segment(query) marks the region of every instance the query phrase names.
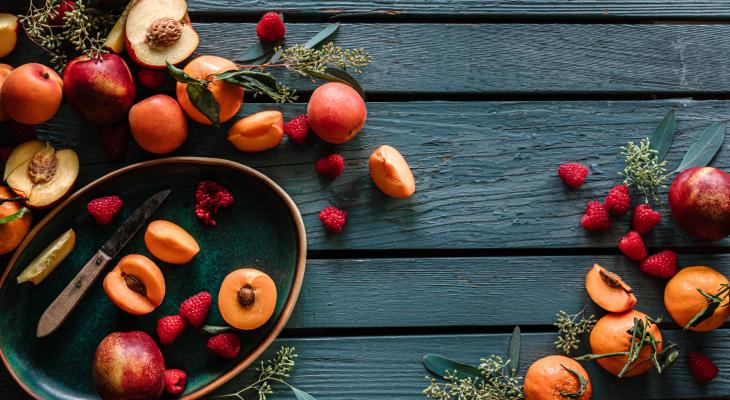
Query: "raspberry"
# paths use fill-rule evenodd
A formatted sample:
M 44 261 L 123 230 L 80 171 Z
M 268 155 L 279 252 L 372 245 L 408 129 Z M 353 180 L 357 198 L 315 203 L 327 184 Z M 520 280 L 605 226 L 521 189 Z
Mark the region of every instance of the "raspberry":
M 124 204 L 123 200 L 118 196 L 105 196 L 107 197 L 98 198 L 91 201 L 87 204 L 87 210 L 94 218 L 97 224 L 103 226 L 109 224 Z
M 186 373 L 179 369 L 169 369 L 164 371 L 164 381 L 165 391 L 171 394 L 177 394 L 181 393 L 184 389 L 186 384 Z
M 576 189 L 580 187 L 584 182 L 589 172 L 588 168 L 581 164 L 575 163 L 568 163 L 566 164 L 561 164 L 558 168 L 557 172 L 559 176 L 567 186 Z
M 305 143 L 309 133 L 310 129 L 308 122 L 308 118 L 306 114 L 295 117 L 284 125 L 284 133 L 289 136 L 291 141 L 296 144 L 301 144 Z
M 205 225 L 215 226 L 216 222 L 211 216 L 217 214 L 220 208 L 226 208 L 234 203 L 234 197 L 227 189 L 217 182 L 210 180 L 199 181 L 196 189 L 195 196 L 196 203 L 195 208 L 195 213 L 198 219 L 202 220 Z
M 655 211 L 647 204 L 640 204 L 639 206 L 635 207 L 633 215 L 632 226 L 634 230 L 640 234 L 645 234 L 652 230 L 661 220 L 661 215 L 659 212 Z
M 328 231 L 335 233 L 340 232 L 343 228 L 346 222 L 346 211 L 331 206 L 325 208 L 320 212 L 319 217 L 322 222 Z
M 260 40 L 264 42 L 275 42 L 283 40 L 285 36 L 286 30 L 284 23 L 280 15 L 276 12 L 268 12 L 261 18 L 256 27 L 256 32 Z
M 604 231 L 610 229 L 610 221 L 608 213 L 604 205 L 596 201 L 589 201 L 587 205 L 586 210 L 581 220 L 581 224 L 584 229 L 591 231 Z
M 619 249 L 628 257 L 636 261 L 640 261 L 647 257 L 648 254 L 644 244 L 643 240 L 639 234 L 635 231 L 631 231 L 621 238 L 618 245 Z
M 174 315 L 170 316 L 166 316 L 159 319 L 157 323 L 157 331 L 161 344 L 167 344 L 171 343 L 179 337 L 183 332 L 186 326 L 185 318 L 179 315 Z
M 192 326 L 197 327 L 203 324 L 205 320 L 211 304 L 211 295 L 207 292 L 204 291 L 188 298 L 180 304 L 178 314 L 186 319 Z
M 645 273 L 664 279 L 669 279 L 677 273 L 677 256 L 672 250 L 666 250 L 650 256 L 643 260 L 640 265 L 640 270 Z
M 615 185 L 609 192 L 604 201 L 604 205 L 609 212 L 619 215 L 623 215 L 630 209 L 631 201 L 628 187 L 624 185 Z
M 126 120 L 122 122 L 100 128 L 99 135 L 102 144 L 105 151 L 111 160 L 118 161 L 123 158 L 127 150 L 130 133 L 130 128 L 128 123 Z
M 228 358 L 235 358 L 238 354 L 240 350 L 240 337 L 234 333 L 220 333 L 208 339 L 206 344 L 206 348 L 213 353 L 221 357 Z
M 688 352 L 687 357 L 688 366 L 691 373 L 699 384 L 705 384 L 714 379 L 719 374 L 719 369 L 715 363 L 705 354 L 698 352 Z
M 344 158 L 339 154 L 331 154 L 331 155 L 321 158 L 316 162 L 315 168 L 318 174 L 334 179 L 342 174 L 344 167 Z

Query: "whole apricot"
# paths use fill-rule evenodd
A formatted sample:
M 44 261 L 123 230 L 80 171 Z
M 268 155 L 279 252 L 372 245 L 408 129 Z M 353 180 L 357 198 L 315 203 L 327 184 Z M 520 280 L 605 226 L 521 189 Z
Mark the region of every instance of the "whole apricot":
M 128 116 L 131 132 L 134 139 L 142 148 L 151 153 L 160 154 L 168 153 L 176 149 L 184 143 L 188 136 L 188 124 L 182 109 L 176 100 L 169 96 L 162 94 L 158 94 L 143 100 L 133 106 L 130 111 Z
M 237 69 L 236 64 L 229 60 L 221 57 L 204 55 L 194 59 L 186 65 L 183 71 L 190 76 L 197 79 L 209 79 L 208 88 L 220 106 L 219 122 L 222 123 L 227 121 L 234 117 L 240 108 L 243 102 L 244 90 L 242 87 L 219 80 L 212 80 L 211 75 Z M 214 123 L 205 116 L 191 103 L 186 90 L 187 85 L 179 82 L 176 85 L 176 92 L 177 98 L 186 114 L 192 119 L 197 122 L 206 125 L 211 125 Z
M 576 360 L 560 355 L 550 355 L 536 361 L 529 367 L 524 380 L 524 390 L 525 400 L 553 400 L 565 398 L 570 398 L 582 400 L 589 400 L 592 395 L 592 385 L 587 372 Z M 579 378 L 575 373 L 587 382 L 582 386 Z
M 693 317 L 704 310 L 709 304 L 707 298 L 698 291 L 702 290 L 710 295 L 714 295 L 729 283 L 727 278 L 719 272 L 709 267 L 703 266 L 693 266 L 681 269 L 666 285 L 664 293 L 664 304 L 672 319 L 679 325 L 691 331 L 705 332 L 713 330 L 721 326 L 730 316 L 729 299 L 727 297 L 711 316 L 693 327 L 687 326 Z
M 165 295 L 165 282 L 161 271 L 153 261 L 143 255 L 133 254 L 124 257 L 118 263 L 106 276 L 103 282 L 104 291 L 113 303 L 122 310 L 135 315 L 143 315 L 151 312 L 162 303 Z
M 32 216 L 30 212 L 26 212 L 22 217 L 11 222 L 0 224 L 0 255 L 7 254 L 13 251 L 21 242 L 29 231 L 32 220 Z M 5 202 L 0 205 L 0 219 L 13 215 L 20 211 L 22 207 L 22 203 L 18 202 Z M 0 199 L 4 199 L 17 197 L 13 191 L 6 187 L 0 185 Z
M 593 268 L 587 273 L 585 285 L 587 291 L 592 300 L 601 307 L 610 312 L 622 312 L 630 309 L 638 302 L 631 287 L 627 284 L 616 274 L 607 270 L 598 264 L 594 264 Z
M 21 66 L 11 71 L 4 80 L 0 94 L 4 113 L 10 118 L 18 122 L 30 125 L 40 124 L 52 118 L 60 108 L 62 96 L 63 82 L 61 78 L 53 69 L 37 63 L 29 63 Z
M 225 277 L 221 285 L 218 298 L 218 304 L 221 314 L 226 322 L 235 328 L 245 330 L 252 330 L 260 327 L 270 319 L 276 306 L 277 290 L 274 281 L 264 272 L 251 268 L 242 268 L 232 272 Z
M 161 220 L 156 220 L 149 224 L 145 233 L 144 240 L 147 249 L 157 258 L 165 262 L 173 264 L 184 264 L 192 260 L 200 250 L 199 245 L 191 235 L 180 226 L 169 221 Z
M 371 178 L 378 188 L 384 193 L 389 196 L 397 198 L 406 198 L 411 196 L 415 191 L 415 180 L 411 170 L 407 162 L 398 150 L 388 145 L 383 145 L 376 149 L 369 158 L 369 167 Z
M 308 121 L 310 126 L 317 136 L 326 142 L 334 144 L 341 144 L 349 141 L 361 130 L 366 120 L 367 112 L 365 102 L 358 92 L 348 85 L 336 82 L 331 82 L 318 87 L 313 93 L 308 104 L 307 111 Z
M 7 76 L 13 69 L 13 67 L 7 64 L 0 64 L 0 122 L 8 121 L 9 117 L 5 113 L 2 108 L 2 99 L 1 95 L 3 82 Z
M 282 139 L 284 126 L 282 113 L 278 111 L 262 111 L 249 116 L 238 121 L 229 129 L 228 136 L 228 140 L 239 150 L 249 152 L 255 152 L 264 151 L 275 147 L 279 145 Z

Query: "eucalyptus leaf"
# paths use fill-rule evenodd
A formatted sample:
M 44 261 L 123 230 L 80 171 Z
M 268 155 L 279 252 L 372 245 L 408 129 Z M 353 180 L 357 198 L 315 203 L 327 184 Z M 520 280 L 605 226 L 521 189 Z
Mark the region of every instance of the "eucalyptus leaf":
M 256 60 L 262 57 L 273 53 L 274 49 L 274 44 L 271 43 L 257 42 L 242 52 L 235 60 L 240 62 L 244 62 Z
M 315 400 L 317 399 L 308 393 L 296 388 L 296 387 L 289 385 L 288 385 L 298 400 Z
M 29 212 L 29 208 L 23 207 L 16 212 L 3 218 L 0 218 L 0 225 L 12 222 L 21 218 L 27 213 Z
M 309 75 L 325 80 L 332 82 L 337 82 L 346 84 L 352 87 L 360 94 L 363 99 L 365 99 L 365 94 L 363 88 L 359 84 L 355 78 L 345 71 L 338 68 L 332 67 L 326 67 L 324 73 L 319 72 L 310 70 L 306 71 Z
M 314 48 L 325 40 L 338 30 L 340 23 L 338 22 L 333 24 L 329 25 L 306 42 L 302 47 L 309 48 Z
M 674 110 L 670 110 L 655 129 L 650 138 L 649 147 L 657 151 L 659 161 L 663 160 L 668 152 L 676 132 L 676 119 Z
M 675 172 L 681 172 L 692 167 L 703 167 L 708 165 L 720 149 L 724 140 L 726 129 L 726 123 L 722 122 L 718 122 L 711 125 L 702 132 L 695 142 L 690 147 L 686 153 L 679 166 Z
M 423 363 L 426 369 L 432 373 L 441 377 L 445 376 L 447 371 L 454 374 L 457 377 L 463 379 L 467 378 L 480 379 L 479 370 L 477 366 L 461 363 L 438 355 L 428 354 L 423 357 Z
M 228 326 L 206 325 L 208 324 L 204 325 L 203 325 L 201 329 L 205 332 L 212 335 L 215 335 L 220 333 L 232 331 L 232 327 Z
M 514 329 L 509 342 L 508 349 L 508 354 L 511 361 L 511 374 L 514 378 L 516 376 L 519 369 L 520 356 L 521 344 L 521 331 L 518 325 Z
M 199 111 L 217 126 L 219 126 L 219 121 L 220 107 L 216 99 L 207 87 L 199 84 L 188 84 L 186 87 L 186 91 L 189 99 L 196 108 Z
M 282 55 L 284 51 L 284 49 L 285 48 L 281 47 L 273 54 L 269 62 L 272 64 L 276 64 L 281 58 Z
M 200 83 L 201 81 L 192 77 L 191 77 L 182 70 L 176 67 L 168 62 L 167 65 L 167 69 L 171 76 L 178 82 L 185 84 L 196 83 Z

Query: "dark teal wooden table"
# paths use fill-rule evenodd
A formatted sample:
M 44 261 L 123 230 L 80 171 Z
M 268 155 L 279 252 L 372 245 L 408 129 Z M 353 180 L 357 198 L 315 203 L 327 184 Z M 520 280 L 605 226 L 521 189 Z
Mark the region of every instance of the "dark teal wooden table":
M 298 306 L 278 344 L 294 345 L 300 356 L 291 382 L 320 399 L 418 399 L 427 382 L 420 358 L 431 351 L 471 363 L 491 353 L 503 354 L 514 324 L 523 329 L 523 369 L 537 358 L 554 352 L 556 311 L 577 311 L 590 302 L 582 287 L 586 270 L 596 261 L 612 269 L 633 284 L 639 303 L 637 308 L 649 314 L 669 316 L 661 303 L 663 283 L 646 276 L 617 251 L 616 244 L 630 223 L 623 217 L 607 235 L 589 235 L 578 226 L 585 202 L 603 196 L 616 181 L 621 165 L 619 146 L 648 135 L 670 108 L 678 115 L 678 134 L 668 160 L 673 167 L 701 129 L 730 115 L 730 0 L 647 0 L 625 1 L 573 0 L 413 0 L 305 1 L 189 0 L 191 17 L 202 38 L 198 53 L 233 57 L 255 41 L 254 24 L 263 12 L 274 9 L 286 12 L 289 42 L 302 43 L 333 19 L 344 22 L 334 42 L 347 47 L 362 46 L 372 53 L 374 61 L 360 80 L 368 93 L 368 121 L 361 135 L 339 149 L 348 162 L 344 175 L 331 183 L 317 178 L 313 164 L 327 149 L 282 147 L 262 154 L 241 154 L 226 141 L 225 132 L 192 124 L 189 141 L 172 155 L 218 156 L 253 166 L 277 181 L 298 202 L 307 226 L 310 259 Z M 718 379 L 700 388 L 690 376 L 683 358 L 666 373 L 618 381 L 592 364 L 587 367 L 594 385 L 594 399 L 661 399 L 730 398 L 730 325 L 708 334 L 686 334 L 669 321 L 661 324 L 665 336 L 686 348 L 711 353 L 721 369 Z M 82 162 L 78 187 L 121 166 L 152 158 L 134 144 L 122 162 L 109 163 L 93 129 L 65 106 L 55 118 L 39 128 L 42 137 L 75 148 Z M 408 200 L 385 199 L 369 181 L 366 160 L 374 148 L 385 143 L 396 146 L 407 156 L 416 177 L 418 192 Z M 679 265 L 707 264 L 730 275 L 730 239 L 712 243 L 690 241 L 678 235 L 665 221 L 646 238 L 651 252 L 670 247 L 679 253 Z M 578 160 L 591 166 L 591 178 L 581 191 L 567 191 L 554 173 L 558 163 Z M 343 234 L 326 235 L 316 215 L 330 203 L 347 209 L 349 219 Z M 258 104 L 247 98 L 240 117 L 262 109 L 281 109 L 287 119 L 304 112 L 305 102 L 291 105 Z M 26 39 L 6 62 L 13 64 L 46 60 Z M 0 400 L 25 398 L 19 387 L 5 371 L 0 372 Z M 713 165 L 730 171 L 730 139 Z M 246 372 L 223 387 L 228 393 L 252 380 Z M 302 80 L 291 80 L 305 101 L 314 86 Z M 21 12 L 24 0 L 4 0 L 1 6 Z M 274 399 L 292 399 L 284 391 Z

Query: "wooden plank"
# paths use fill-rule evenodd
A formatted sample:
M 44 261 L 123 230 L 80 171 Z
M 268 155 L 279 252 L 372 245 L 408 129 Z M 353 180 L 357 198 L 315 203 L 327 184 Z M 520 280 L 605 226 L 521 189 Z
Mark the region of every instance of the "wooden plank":
M 728 101 L 668 100 L 664 101 L 616 102 L 445 102 L 369 103 L 369 116 L 365 129 L 351 143 L 335 148 L 317 143 L 313 146 L 293 146 L 286 142 L 278 150 L 256 154 L 246 154 L 236 151 L 225 138 L 225 128 L 218 131 L 192 123 L 189 140 L 174 155 L 210 156 L 227 158 L 256 167 L 273 178 L 293 196 L 304 216 L 310 249 L 440 249 L 567 248 L 601 247 L 615 249 L 619 238 L 629 230 L 630 216 L 614 219 L 612 230 L 606 234 L 589 234 L 579 227 L 579 221 L 588 200 L 602 199 L 613 184 L 621 181 L 616 174 L 624 167 L 618 156 L 620 146 L 649 134 L 669 109 L 677 109 L 679 132 L 669 155 L 669 167 L 675 167 L 694 138 L 714 121 L 726 119 Z M 93 128 L 82 123 L 66 106 L 58 116 L 42 127 L 43 135 L 58 144 L 72 146 L 79 152 L 82 165 L 79 184 L 84 184 L 122 165 L 108 163 Z M 385 142 L 400 149 L 411 165 L 417 179 L 417 192 L 412 198 L 404 200 L 386 198 L 371 184 L 366 160 L 375 148 Z M 694 241 L 676 232 L 666 220 L 646 238 L 648 245 L 658 247 L 728 246 L 730 240 L 712 243 Z M 557 165 L 571 160 L 589 164 L 592 172 L 583 188 L 577 191 L 567 190 L 556 175 Z M 348 160 L 344 175 L 332 182 L 317 176 L 313 166 L 316 159 L 336 149 Z M 348 225 L 340 235 L 327 235 L 318 219 L 318 212 L 331 203 L 348 210 Z M 287 119 L 305 111 L 304 105 L 246 104 L 239 116 L 265 109 L 282 109 Z M 713 164 L 730 171 L 730 139 Z M 123 164 L 154 158 L 133 145 Z
M 554 323 L 556 314 L 560 309 L 573 314 L 588 305 L 587 311 L 598 315 L 604 314 L 590 299 L 584 289 L 585 274 L 595 262 L 620 275 L 633 288 L 638 300 L 636 308 L 654 317 L 663 316 L 666 322 L 673 323 L 663 304 L 663 281 L 643 274 L 632 261 L 623 256 L 556 256 L 552 257 L 508 257 L 330 260 L 312 260 L 308 261 L 306 281 L 288 328 L 344 328 L 427 327 L 483 327 L 523 325 L 537 325 L 548 326 Z M 679 266 L 708 265 L 730 276 L 730 255 L 679 255 Z
M 437 16 L 448 18 L 522 18 L 526 17 L 539 18 L 613 18 L 617 17 L 691 19 L 717 19 L 730 17 L 730 6 L 723 1 L 701 0 L 637 0 L 633 1 L 581 0 L 564 1 L 554 0 L 515 0 L 492 2 L 477 0 L 398 0 L 380 1 L 376 0 L 354 1 L 323 0 L 306 2 L 291 0 L 278 1 L 258 0 L 254 2 L 241 0 L 230 0 L 223 2 L 215 0 L 188 0 L 189 9 L 194 14 L 224 13 L 228 16 L 234 15 L 256 17 L 270 10 L 277 10 L 297 16 L 329 16 L 354 14 L 370 16 L 375 15 L 385 15 L 392 18 L 425 17 Z M 27 7 L 27 0 L 5 0 L 3 6 L 21 10 Z
M 625 25 L 479 24 L 344 24 L 336 37 L 336 44 L 348 47 L 363 47 L 372 53 L 374 62 L 360 79 L 365 89 L 372 94 L 390 94 L 418 96 L 425 93 L 438 94 L 470 93 L 475 95 L 496 94 L 530 95 L 540 94 L 590 94 L 604 96 L 613 93 L 726 93 L 730 83 L 730 67 L 726 61 L 730 56 L 730 25 Z M 232 58 L 256 41 L 253 24 L 218 23 L 195 23 L 201 37 L 198 54 L 214 54 Z M 18 49 L 4 61 L 14 65 L 24 62 L 44 60 L 44 54 L 24 39 Z M 288 43 L 303 43 L 326 25 L 319 24 L 288 24 Z M 312 90 L 313 86 L 309 80 L 289 74 L 284 82 L 302 91 Z

